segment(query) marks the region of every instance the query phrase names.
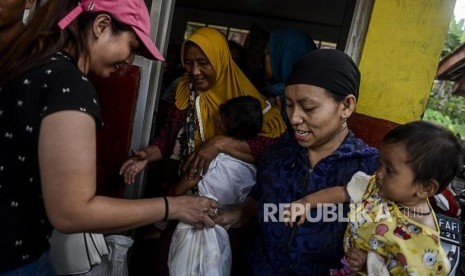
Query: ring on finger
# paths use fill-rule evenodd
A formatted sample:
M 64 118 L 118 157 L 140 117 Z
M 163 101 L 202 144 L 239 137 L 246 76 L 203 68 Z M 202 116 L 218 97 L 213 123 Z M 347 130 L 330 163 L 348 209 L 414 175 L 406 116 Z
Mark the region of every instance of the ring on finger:
M 210 217 L 214 218 L 218 216 L 218 208 L 213 208 L 211 213 Z

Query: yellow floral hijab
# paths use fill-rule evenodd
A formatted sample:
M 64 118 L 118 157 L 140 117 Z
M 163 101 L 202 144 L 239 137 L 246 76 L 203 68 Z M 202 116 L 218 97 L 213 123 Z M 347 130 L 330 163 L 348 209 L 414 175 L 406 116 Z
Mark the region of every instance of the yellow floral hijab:
M 198 97 L 196 100 L 196 106 L 197 118 L 202 120 L 198 122 L 198 126 L 195 136 L 195 146 L 216 135 L 216 124 L 218 120 L 219 106 L 228 100 L 235 97 L 249 95 L 255 97 L 261 101 L 264 117 L 262 129 L 259 135 L 272 138 L 279 137 L 285 130 L 285 126 L 277 108 L 271 106 L 257 90 L 235 63 L 231 56 L 225 36 L 214 28 L 205 27 L 197 30 L 183 43 L 181 51 L 181 60 L 184 66 L 184 54 L 186 41 L 190 41 L 199 46 L 206 56 L 211 64 L 216 74 L 216 82 L 209 90 L 203 91 L 198 91 Z M 180 110 L 186 109 L 189 104 L 190 90 L 189 85 L 190 81 L 188 76 L 184 76 L 179 82 L 176 90 L 175 103 Z

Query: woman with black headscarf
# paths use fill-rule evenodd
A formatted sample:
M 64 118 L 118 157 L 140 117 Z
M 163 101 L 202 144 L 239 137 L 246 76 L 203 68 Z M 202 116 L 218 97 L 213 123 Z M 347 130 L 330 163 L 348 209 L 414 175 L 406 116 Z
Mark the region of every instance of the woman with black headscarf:
M 216 222 L 229 227 L 238 227 L 257 214 L 259 229 L 258 236 L 248 257 L 252 274 L 257 275 L 328 275 L 330 269 L 341 267 L 340 260 L 343 255 L 342 242 L 344 232 L 347 225 L 342 215 L 347 213 L 349 205 L 342 205 L 326 214 L 322 210 L 313 209 L 310 216 L 315 219 L 290 229 L 284 223 L 281 203 L 291 202 L 322 189 L 346 184 L 355 172 L 362 171 L 368 174 L 373 174 L 378 165 L 376 149 L 369 146 L 355 136 L 347 127 L 347 118 L 353 113 L 357 100 L 360 81 L 360 72 L 351 58 L 342 52 L 335 50 L 316 50 L 306 55 L 296 63 L 287 80 L 285 89 L 286 111 L 296 140 L 284 140 L 276 144 L 264 157 L 258 167 L 257 182 L 248 200 L 238 209 L 223 212 Z

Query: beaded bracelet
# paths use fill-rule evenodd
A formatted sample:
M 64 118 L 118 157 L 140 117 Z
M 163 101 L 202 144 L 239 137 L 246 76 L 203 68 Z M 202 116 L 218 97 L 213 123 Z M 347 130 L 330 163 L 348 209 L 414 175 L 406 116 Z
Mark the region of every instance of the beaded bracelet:
M 167 196 L 163 196 L 164 201 L 165 205 L 165 214 L 163 220 L 164 221 L 166 221 L 168 218 L 169 210 L 169 206 L 168 201 L 166 197 Z

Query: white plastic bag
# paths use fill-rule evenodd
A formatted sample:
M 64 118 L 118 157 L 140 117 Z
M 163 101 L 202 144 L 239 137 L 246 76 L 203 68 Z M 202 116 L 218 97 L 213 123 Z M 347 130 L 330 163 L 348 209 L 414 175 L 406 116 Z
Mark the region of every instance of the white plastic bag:
M 90 272 L 84 274 L 81 276 L 128 276 L 127 259 L 127 254 L 129 249 L 133 243 L 133 239 L 130 237 L 122 235 L 111 235 L 104 237 L 108 245 L 110 253 L 106 256 L 102 257 L 102 262 L 98 265 L 93 266 Z
M 101 263 L 104 256 L 110 253 L 103 235 L 94 233 L 85 233 L 65 234 L 58 231 L 54 230 L 49 241 L 51 245 L 50 254 L 50 258 L 55 270 L 58 275 L 79 274 L 89 272 L 93 266 Z
M 205 228 L 198 230 L 192 226 L 179 222 L 173 235 L 168 258 L 168 262 L 169 272 L 171 276 L 222 276 L 230 275 L 232 256 L 229 240 L 229 236 L 224 228 L 218 225 L 213 228 Z

